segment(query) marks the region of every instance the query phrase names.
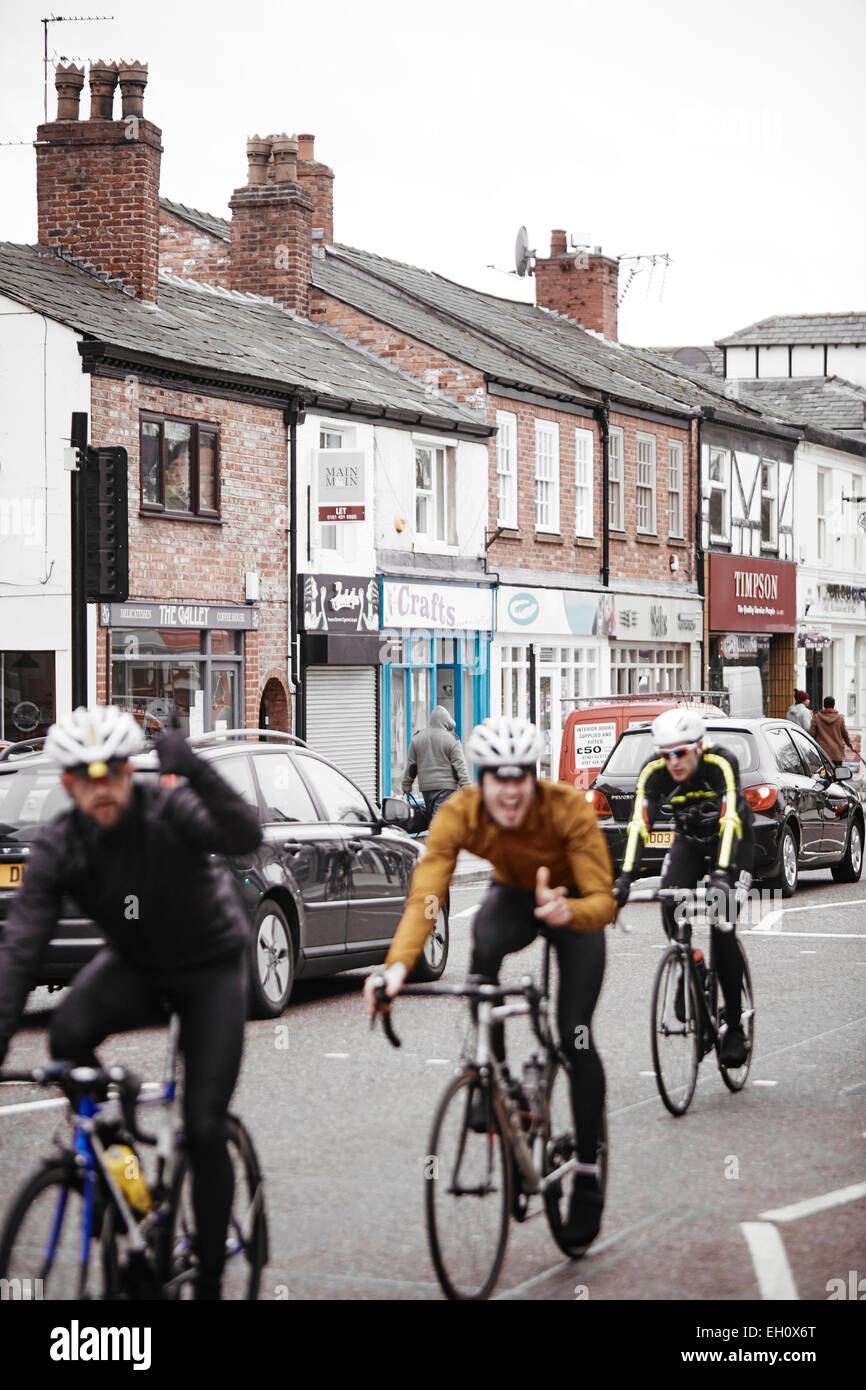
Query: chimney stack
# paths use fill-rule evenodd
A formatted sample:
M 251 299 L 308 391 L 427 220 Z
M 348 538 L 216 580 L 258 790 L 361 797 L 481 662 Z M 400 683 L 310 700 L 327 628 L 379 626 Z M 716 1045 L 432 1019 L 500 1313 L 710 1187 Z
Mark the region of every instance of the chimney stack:
M 85 72 L 73 65 L 56 67 L 55 81 L 58 97 L 57 120 L 38 127 L 36 144 L 37 170 L 38 239 L 41 244 L 59 249 L 67 256 L 78 257 L 132 289 L 137 297 L 156 304 L 158 292 L 159 179 L 162 148 L 160 129 L 143 118 L 143 94 L 147 81 L 147 66 L 139 63 L 106 63 L 100 60 L 90 64 L 91 118 L 81 121 L 78 109 Z M 114 92 L 119 80 L 122 97 L 122 117 L 114 121 L 112 113 Z
M 233 289 L 271 298 L 304 318 L 308 317 L 311 273 L 313 200 L 301 184 L 298 166 L 298 140 L 285 134 L 263 138 L 255 136 L 247 141 L 249 168 L 247 186 L 234 191 L 229 205 L 232 211 L 231 242 L 231 285 Z
M 618 262 L 599 253 L 601 248 L 573 250 L 569 252 L 565 230 L 552 230 L 550 259 L 535 257 L 536 303 L 601 334 L 607 338 L 617 342 L 618 326 Z
M 333 192 L 334 172 L 328 166 L 315 160 L 314 151 L 314 134 L 298 134 L 298 181 L 313 200 L 312 238 L 319 244 L 333 244 L 333 228 L 334 216 L 333 209 Z

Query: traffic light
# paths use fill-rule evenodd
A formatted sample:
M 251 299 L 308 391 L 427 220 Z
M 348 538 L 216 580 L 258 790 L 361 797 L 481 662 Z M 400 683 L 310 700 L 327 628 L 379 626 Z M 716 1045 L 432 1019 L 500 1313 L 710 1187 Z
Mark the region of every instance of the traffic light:
M 122 448 L 100 448 L 88 447 L 82 472 L 84 488 L 84 525 L 86 570 L 85 589 L 87 602 L 110 601 L 126 601 L 129 591 L 127 479 L 128 463 L 126 450 Z

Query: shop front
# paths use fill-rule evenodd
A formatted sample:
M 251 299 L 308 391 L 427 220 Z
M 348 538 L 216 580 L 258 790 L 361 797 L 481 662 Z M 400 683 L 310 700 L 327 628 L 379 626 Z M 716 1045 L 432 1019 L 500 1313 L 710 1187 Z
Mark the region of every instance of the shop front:
M 379 586 L 377 577 L 325 574 L 300 575 L 301 680 L 303 695 L 302 733 L 308 744 L 333 762 L 373 800 L 378 800 L 378 732 L 377 685 L 379 650 Z
M 708 689 L 715 690 L 727 689 L 731 698 L 730 713 L 743 715 L 764 714 L 784 718 L 791 704 L 796 680 L 795 644 L 796 624 L 796 565 L 792 562 L 751 559 L 739 556 L 712 554 L 706 556 Z
M 557 777 L 563 724 L 578 698 L 598 695 L 644 693 L 690 687 L 699 670 L 702 617 L 701 602 L 694 594 L 680 598 L 587 591 L 502 586 L 498 589 L 496 638 L 493 655 L 493 712 L 527 716 L 537 723 L 544 741 L 539 767 L 541 776 Z
M 110 702 L 129 710 L 141 725 L 148 742 L 157 737 L 169 717 L 176 716 L 184 733 L 190 736 L 244 726 L 245 643 L 247 632 L 259 629 L 259 612 L 255 607 L 177 602 L 127 602 L 100 605 L 100 638 L 106 663 Z
M 866 586 L 822 581 L 809 588 L 810 602 L 801 604 L 797 633 L 798 684 L 808 692 L 812 709 L 820 708 L 824 695 L 833 695 L 849 729 L 863 724 L 866 710 Z
M 438 703 L 446 707 L 455 719 L 457 736 L 463 744 L 474 726 L 487 716 L 489 709 L 489 650 L 493 626 L 493 589 L 488 586 L 474 586 L 383 577 L 381 583 L 381 629 L 380 633 L 381 693 L 381 795 L 399 794 L 411 736 L 428 724 L 431 711 Z
M 55 652 L 40 650 L 0 650 L 0 743 L 27 740 L 44 736 L 55 719 Z

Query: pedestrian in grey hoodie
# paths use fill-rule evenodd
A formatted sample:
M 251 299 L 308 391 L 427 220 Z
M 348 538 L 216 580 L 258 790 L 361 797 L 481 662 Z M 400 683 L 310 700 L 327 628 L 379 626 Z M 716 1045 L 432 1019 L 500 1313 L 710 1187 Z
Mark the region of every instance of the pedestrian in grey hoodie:
M 471 785 L 461 745 L 454 732 L 455 720 L 444 706 L 438 704 L 431 713 L 429 725 L 414 735 L 410 743 L 402 786 L 403 793 L 408 794 L 417 775 L 418 787 L 425 801 L 430 821 L 443 802 L 458 788 Z

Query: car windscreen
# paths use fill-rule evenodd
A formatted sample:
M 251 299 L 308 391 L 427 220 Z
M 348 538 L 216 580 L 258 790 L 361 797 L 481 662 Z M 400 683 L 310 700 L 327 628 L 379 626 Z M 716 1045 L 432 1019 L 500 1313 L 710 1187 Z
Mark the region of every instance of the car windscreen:
M 647 729 L 642 731 L 625 733 L 612 751 L 599 776 L 603 778 L 611 777 L 636 780 L 640 770 L 654 753 L 654 748 L 651 731 Z M 709 728 L 708 736 L 713 745 L 728 751 L 737 759 L 741 775 L 754 770 L 758 767 L 758 757 L 754 737 L 748 731 L 726 728 Z
M 60 771 L 58 767 L 43 764 L 40 768 L 20 768 L 12 772 L 0 774 L 0 838 L 21 841 L 30 841 L 40 828 L 73 804 L 60 783 Z

